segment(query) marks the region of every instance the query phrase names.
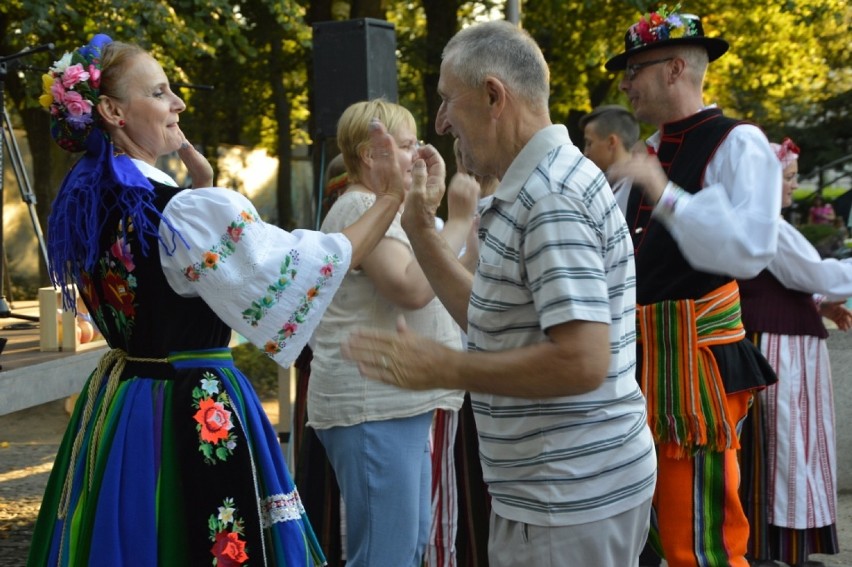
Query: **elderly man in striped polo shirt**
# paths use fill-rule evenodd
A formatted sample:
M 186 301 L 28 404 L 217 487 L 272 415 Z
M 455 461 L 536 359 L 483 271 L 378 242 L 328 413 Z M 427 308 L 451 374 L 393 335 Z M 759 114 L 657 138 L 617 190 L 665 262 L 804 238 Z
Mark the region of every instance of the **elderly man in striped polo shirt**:
M 443 101 L 436 119 L 437 132 L 458 138 L 466 167 L 478 175 L 494 175 L 502 180 L 490 204 L 482 210 L 479 231 L 479 260 L 474 275 L 467 272 L 434 228 L 433 216 L 443 191 L 444 163 L 433 148 L 422 151 L 429 173 L 427 181 L 411 190 L 402 220 L 416 255 L 434 290 L 469 337 L 469 352 L 453 352 L 415 335 L 401 325 L 397 335 L 367 330 L 351 335 L 347 354 L 359 362 L 363 375 L 411 389 L 454 388 L 470 390 L 480 439 L 481 465 L 493 501 L 488 555 L 491 567 L 518 565 L 622 567 L 636 565 L 647 536 L 651 501 L 656 479 L 656 456 L 646 417 L 645 401 L 635 379 L 635 274 L 630 236 L 603 173 L 573 145 L 564 126 L 552 124 L 548 113 L 549 71 L 539 47 L 527 33 L 503 20 L 474 25 L 459 32 L 445 47 L 438 89 Z

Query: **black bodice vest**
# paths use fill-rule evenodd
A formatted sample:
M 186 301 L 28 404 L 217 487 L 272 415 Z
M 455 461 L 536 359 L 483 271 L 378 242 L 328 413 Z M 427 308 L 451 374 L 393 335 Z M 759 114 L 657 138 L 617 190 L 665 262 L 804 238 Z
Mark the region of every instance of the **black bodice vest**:
M 756 278 L 738 281 L 741 297 L 742 320 L 747 333 L 764 332 L 785 335 L 801 336 L 806 335 L 827 338 L 828 334 L 811 294 L 786 288 L 768 270 L 764 270 Z
M 633 238 L 637 277 L 637 303 L 647 305 L 666 300 L 697 299 L 731 281 L 731 277 L 698 271 L 689 264 L 671 235 L 663 225 L 651 217 L 652 206 L 644 201 L 642 191 L 631 191 L 626 218 Z M 664 125 L 657 155 L 670 180 L 693 195 L 701 190 L 706 167 L 720 145 L 732 129 L 741 122 L 723 116 L 721 110 L 713 108 L 705 110 L 683 120 Z M 719 369 L 727 394 L 764 387 L 777 381 L 774 372 L 754 344 L 746 339 L 732 343 L 710 347 Z M 643 364 L 642 350 L 637 351 L 637 377 Z
M 627 218 L 634 244 L 637 278 L 637 303 L 645 305 L 665 300 L 696 299 L 730 281 L 729 277 L 694 270 L 684 257 L 675 241 L 663 225 L 651 217 L 652 205 L 646 202 L 641 191 L 633 191 L 628 202 Z M 723 116 L 721 110 L 713 108 L 703 111 L 683 120 L 664 125 L 658 155 L 660 161 L 670 180 L 692 194 L 697 193 L 701 188 L 706 166 L 723 140 L 738 121 Z

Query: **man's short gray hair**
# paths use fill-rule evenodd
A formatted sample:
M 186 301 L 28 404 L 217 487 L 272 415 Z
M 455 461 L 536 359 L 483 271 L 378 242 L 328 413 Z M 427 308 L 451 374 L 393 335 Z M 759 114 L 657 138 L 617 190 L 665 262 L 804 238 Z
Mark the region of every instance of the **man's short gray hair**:
M 472 87 L 480 87 L 485 81 L 486 77 L 493 76 L 503 82 L 510 91 L 528 103 L 536 110 L 547 110 L 549 97 L 549 69 L 540 48 L 528 32 L 505 20 L 497 20 L 473 25 L 458 32 L 448 43 L 444 49 L 442 57 L 462 83 Z
M 704 47 L 696 45 L 684 45 L 677 48 L 678 53 L 687 63 L 689 78 L 694 85 L 701 87 L 709 64 L 709 58 L 707 50 Z

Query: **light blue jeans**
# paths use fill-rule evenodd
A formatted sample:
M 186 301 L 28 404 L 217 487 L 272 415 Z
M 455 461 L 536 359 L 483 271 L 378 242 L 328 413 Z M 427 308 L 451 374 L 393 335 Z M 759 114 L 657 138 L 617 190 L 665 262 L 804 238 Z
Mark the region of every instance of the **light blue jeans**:
M 317 435 L 325 447 L 330 462 L 335 472 L 345 505 L 347 567 L 419 567 L 427 544 L 431 519 L 431 467 L 429 434 L 434 412 L 429 412 L 413 417 L 370 422 L 357 425 L 317 430 Z

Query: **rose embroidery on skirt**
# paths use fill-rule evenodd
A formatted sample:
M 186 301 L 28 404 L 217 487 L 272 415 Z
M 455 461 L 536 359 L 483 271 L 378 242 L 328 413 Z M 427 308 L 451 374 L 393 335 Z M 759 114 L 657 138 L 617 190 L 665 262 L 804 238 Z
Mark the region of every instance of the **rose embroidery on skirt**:
M 199 433 L 199 450 L 202 454 L 206 463 L 215 464 L 219 461 L 226 461 L 236 446 L 237 438 L 233 430 L 234 424 L 232 417 L 232 405 L 229 397 L 222 387 L 221 381 L 213 374 L 205 371 L 199 385 L 193 389 L 193 407 L 197 410 L 193 416 L 196 423 L 196 429 Z
M 213 544 L 210 550 L 214 557 L 213 564 L 219 567 L 237 567 L 244 564 L 250 558 L 246 552 L 246 543 L 240 536 L 244 535 L 244 521 L 235 515 L 237 510 L 232 498 L 226 498 L 218 509 L 218 513 L 214 513 L 209 517 L 208 524 L 210 532 L 210 538 Z

